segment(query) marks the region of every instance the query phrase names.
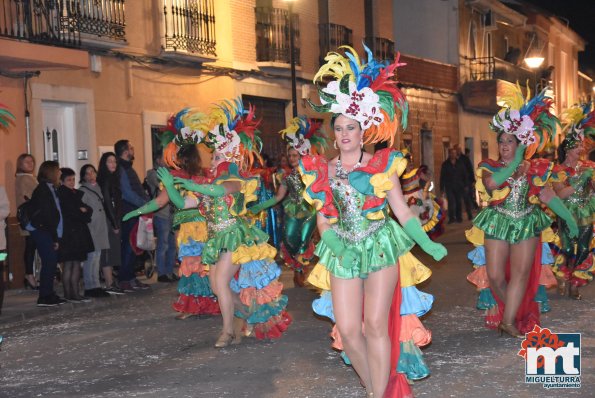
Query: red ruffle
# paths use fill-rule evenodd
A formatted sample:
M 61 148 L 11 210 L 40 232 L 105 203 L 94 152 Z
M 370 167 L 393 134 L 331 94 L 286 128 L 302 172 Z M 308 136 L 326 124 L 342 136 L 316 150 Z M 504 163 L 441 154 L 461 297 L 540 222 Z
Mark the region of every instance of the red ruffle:
M 271 318 L 265 323 L 255 325 L 253 331 L 254 334 L 257 339 L 277 339 L 281 337 L 282 333 L 286 331 L 289 326 L 292 322 L 292 318 L 288 312 L 284 310 L 278 315 Z
M 185 313 L 197 315 L 213 315 L 220 314 L 220 309 L 218 303 L 215 298 L 211 297 L 197 296 L 192 296 L 180 294 L 177 301 L 172 304 L 172 306 L 175 311 Z

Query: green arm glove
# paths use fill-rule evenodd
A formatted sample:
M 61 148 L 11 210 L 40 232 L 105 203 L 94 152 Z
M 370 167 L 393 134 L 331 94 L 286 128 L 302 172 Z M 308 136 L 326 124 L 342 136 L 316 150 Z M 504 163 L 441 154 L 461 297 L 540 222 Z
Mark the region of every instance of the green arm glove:
M 405 224 L 403 228 L 409 237 L 411 237 L 425 252 L 433 257 L 437 261 L 441 260 L 445 256 L 447 255 L 447 251 L 444 246 L 431 240 L 423 229 L 419 220 L 417 217 L 411 217 Z
M 200 193 L 208 196 L 215 197 L 220 197 L 225 195 L 225 189 L 223 186 L 214 184 L 198 184 L 193 182 L 193 181 L 177 177 L 174 178 L 174 183 L 179 184 L 187 190 Z
M 151 213 L 157 211 L 160 207 L 157 203 L 155 199 L 153 199 L 141 207 L 128 213 L 123 217 L 123 221 L 127 221 L 134 217 L 137 217 L 141 215 Z
M 499 186 L 503 184 L 515 171 L 516 169 L 522 161 L 525 153 L 526 146 L 518 144 L 513 161 L 507 166 L 492 174 L 492 177 L 495 183 Z
M 256 214 L 275 205 L 277 202 L 275 197 L 272 197 L 264 202 L 248 207 L 248 209 L 251 213 Z
M 182 209 L 185 207 L 185 201 L 178 190 L 174 187 L 174 181 L 173 177 L 166 168 L 161 167 L 157 170 L 157 174 L 164 186 L 167 192 L 169 199 L 177 208 Z
M 553 212 L 566 222 L 569 230 L 569 234 L 572 239 L 578 236 L 578 227 L 576 221 L 573 216 L 567 208 L 559 197 L 556 196 L 550 200 L 547 205 Z
M 321 238 L 324 242 L 339 259 L 343 267 L 347 269 L 351 269 L 359 259 L 360 254 L 359 250 L 354 247 L 346 248 L 336 232 L 331 229 L 327 229 L 321 236 Z

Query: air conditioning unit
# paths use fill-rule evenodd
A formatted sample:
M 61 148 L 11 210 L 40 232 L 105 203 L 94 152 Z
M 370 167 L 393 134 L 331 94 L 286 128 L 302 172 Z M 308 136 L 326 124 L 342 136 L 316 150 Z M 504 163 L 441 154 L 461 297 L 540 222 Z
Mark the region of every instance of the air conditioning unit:
M 497 29 L 496 13 L 495 15 L 492 11 L 493 10 L 489 10 L 482 16 L 483 20 L 483 26 L 486 32 L 487 31 L 492 31 Z

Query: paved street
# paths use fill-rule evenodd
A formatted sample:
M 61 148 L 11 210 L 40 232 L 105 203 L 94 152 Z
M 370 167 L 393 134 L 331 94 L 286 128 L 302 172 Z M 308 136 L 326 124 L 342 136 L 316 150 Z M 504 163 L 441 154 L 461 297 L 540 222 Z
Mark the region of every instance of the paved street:
M 339 355 L 330 349 L 329 338 L 330 324 L 313 316 L 309 306 L 316 292 L 291 287 L 290 274 L 283 277 L 290 300 L 289 309 L 295 321 L 280 341 L 262 342 L 249 339 L 239 346 L 218 351 L 212 348 L 220 327 L 219 318 L 175 320 L 170 305 L 176 296 L 175 285 L 158 284 L 151 290 L 79 305 L 65 304 L 59 308 L 39 309 L 34 306 L 35 298 L 32 292 L 8 292 L 0 322 L 0 333 L 4 338 L 0 353 L 0 397 L 252 397 L 330 398 L 339 397 L 363 397 L 364 393 L 351 369 L 343 365 Z M 471 268 L 465 256 L 470 247 L 463 239 L 464 223 L 451 229 L 440 239 L 449 249 L 448 259 L 436 265 L 417 251 L 419 256 L 435 273 L 422 289 L 437 296 L 433 311 L 425 317 L 424 324 L 433 331 L 433 343 L 423 351 L 432 373 L 430 377 L 413 385 L 417 397 L 587 397 L 595 384 L 594 336 L 593 331 L 595 288 L 590 286 L 583 290 L 584 301 L 577 302 L 558 297 L 554 290 L 548 291 L 553 311 L 542 316 L 542 325 L 556 332 L 582 332 L 582 388 L 578 390 L 546 390 L 540 385 L 524 384 L 524 361 L 517 355 L 521 340 L 501 337 L 483 327 L 479 311 L 474 309 L 475 291 L 464 278 Z

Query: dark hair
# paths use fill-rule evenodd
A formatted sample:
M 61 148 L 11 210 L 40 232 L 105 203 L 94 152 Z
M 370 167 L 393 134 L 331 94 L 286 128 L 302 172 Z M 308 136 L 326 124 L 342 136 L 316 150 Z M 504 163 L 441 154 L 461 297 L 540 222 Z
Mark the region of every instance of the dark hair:
M 80 170 L 80 181 L 79 181 L 81 184 L 86 182 L 85 179 L 84 180 L 88 168 L 91 168 L 97 173 L 96 167 L 91 164 L 86 164 L 82 166 Z
M 97 175 L 97 180 L 100 185 L 109 178 L 114 175 L 119 177 L 119 166 L 117 162 L 117 155 L 113 152 L 107 152 L 103 153 L 99 161 Z M 107 166 L 107 162 L 108 158 L 113 156 L 116 160 L 116 169 L 114 173 L 110 172 Z
M 39 167 L 37 179 L 39 183 L 56 183 L 53 179 L 54 176 L 60 169 L 59 163 L 55 161 L 44 161 Z
M 60 181 L 64 182 L 65 178 L 71 176 L 75 176 L 75 172 L 74 170 L 70 168 L 65 167 L 60 169 L 61 172 Z
M 117 141 L 114 145 L 114 151 L 116 155 L 117 158 L 121 157 L 124 152 L 128 150 L 129 142 L 129 140 L 122 139 L 124 140 L 122 140 Z
M 331 123 L 331 128 L 334 128 L 334 124 L 335 124 L 337 118 L 343 114 L 337 113 L 333 113 L 331 118 L 330 125 Z M 361 124 L 358 120 L 358 125 L 360 128 L 361 130 Z M 353 120 L 355 120 L 354 118 Z
M 184 145 L 177 151 L 177 162 L 180 167 L 190 175 L 193 176 L 202 175 L 201 162 L 200 156 L 197 145 Z
M 508 134 L 504 132 L 499 132 L 497 135 L 497 141 L 498 145 L 500 143 L 500 139 L 503 134 Z M 507 135 L 512 135 L 515 139 L 516 143 L 519 144 L 520 142 L 520 141 L 516 135 L 509 134 Z
M 22 153 L 24 154 L 19 155 L 16 161 L 16 172 L 18 173 L 22 173 L 25 171 L 22 169 L 22 165 L 23 161 L 27 158 L 31 158 L 33 161 L 35 167 L 35 159 L 32 155 L 27 153 Z

